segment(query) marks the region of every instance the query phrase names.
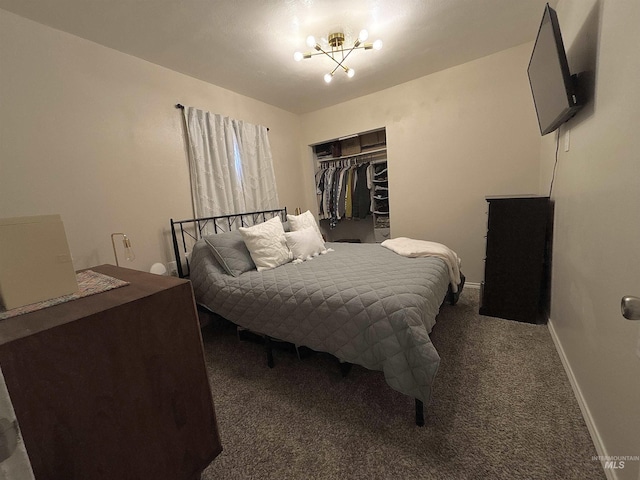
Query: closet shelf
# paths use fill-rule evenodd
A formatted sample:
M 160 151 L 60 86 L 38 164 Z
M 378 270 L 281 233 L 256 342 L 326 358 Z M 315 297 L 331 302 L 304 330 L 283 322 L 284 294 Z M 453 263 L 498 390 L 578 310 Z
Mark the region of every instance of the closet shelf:
M 322 163 L 329 161 L 342 160 L 355 159 L 361 157 L 366 157 L 381 153 L 386 152 L 387 148 L 386 147 L 382 148 L 379 148 L 360 152 L 356 154 L 350 155 L 345 155 L 337 157 L 318 158 L 318 162 Z

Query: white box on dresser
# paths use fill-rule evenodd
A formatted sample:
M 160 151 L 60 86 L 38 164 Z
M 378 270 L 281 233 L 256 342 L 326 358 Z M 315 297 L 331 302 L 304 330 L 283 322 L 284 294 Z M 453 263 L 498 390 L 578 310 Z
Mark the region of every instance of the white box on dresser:
M 79 290 L 62 220 L 59 215 L 20 217 L 0 219 L 0 301 L 7 310 L 73 293 Z

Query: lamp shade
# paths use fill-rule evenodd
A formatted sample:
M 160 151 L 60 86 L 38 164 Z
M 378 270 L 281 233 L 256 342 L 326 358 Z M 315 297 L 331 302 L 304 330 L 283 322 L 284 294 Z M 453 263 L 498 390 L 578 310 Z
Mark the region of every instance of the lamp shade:
M 150 273 L 158 275 L 167 275 L 167 269 L 164 264 L 160 263 L 156 263 L 151 266 Z

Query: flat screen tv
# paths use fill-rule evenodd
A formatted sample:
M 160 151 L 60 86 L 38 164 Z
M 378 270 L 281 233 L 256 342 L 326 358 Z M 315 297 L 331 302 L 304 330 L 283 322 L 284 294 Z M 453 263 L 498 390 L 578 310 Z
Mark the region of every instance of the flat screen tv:
M 527 71 L 531 88 L 541 134 L 545 135 L 555 130 L 562 124 L 574 116 L 581 106 L 576 96 L 575 85 L 575 76 L 571 76 L 569 69 L 556 11 L 547 4 L 545 8 Z

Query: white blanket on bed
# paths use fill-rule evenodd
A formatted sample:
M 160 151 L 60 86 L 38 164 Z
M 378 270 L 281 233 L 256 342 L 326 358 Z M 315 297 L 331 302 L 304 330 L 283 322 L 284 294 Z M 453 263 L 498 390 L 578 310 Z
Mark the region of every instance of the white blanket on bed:
M 439 243 L 402 237 L 384 240 L 381 245 L 391 250 L 400 255 L 411 258 L 420 257 L 427 257 L 431 256 L 441 258 L 447 265 L 450 278 L 450 283 L 452 291 L 456 293 L 461 280 L 460 275 L 460 269 L 461 261 L 455 252 L 446 246 Z

